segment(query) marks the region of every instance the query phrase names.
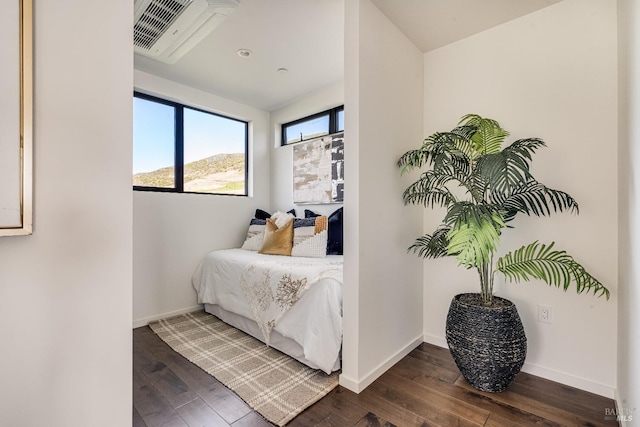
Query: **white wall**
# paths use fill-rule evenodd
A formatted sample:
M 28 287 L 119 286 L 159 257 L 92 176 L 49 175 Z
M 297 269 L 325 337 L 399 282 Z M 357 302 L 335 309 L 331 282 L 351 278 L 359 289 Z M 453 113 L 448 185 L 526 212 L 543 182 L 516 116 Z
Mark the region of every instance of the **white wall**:
M 345 250 L 343 370 L 340 380 L 341 384 L 355 391 L 361 390 L 422 341 L 422 282 L 421 261 L 405 252 L 422 228 L 421 209 L 404 207 L 401 194 L 409 182 L 401 177 L 395 162 L 403 153 L 422 140 L 422 94 L 423 74 L 422 53 L 368 0 L 345 1 L 345 141 Z
M 302 217 L 306 208 L 315 212 L 328 215 L 343 205 L 341 204 L 309 205 L 293 205 L 293 174 L 292 155 L 293 145 L 281 146 L 281 125 L 285 123 L 336 107 L 344 104 L 344 87 L 343 82 L 339 82 L 313 93 L 303 99 L 275 111 L 271 112 L 271 201 L 274 210 L 287 211 L 295 206 L 297 216 Z
M 131 359 L 132 346 L 131 323 L 132 229 L 131 171 L 132 63 L 131 47 L 132 3 L 62 0 L 57 2 L 35 1 L 34 146 L 34 234 L 28 237 L 0 237 L 0 321 L 2 325 L 2 351 L 0 355 L 0 426 L 125 426 L 131 423 L 132 400 Z
M 567 0 L 424 55 L 425 77 L 424 135 L 451 129 L 465 113 L 475 113 L 498 120 L 512 134 L 512 138 L 541 137 L 549 146 L 536 154 L 532 168 L 533 175 L 550 187 L 563 190 L 574 196 L 580 205 L 580 215 L 558 214 L 549 218 L 519 218 L 514 221 L 515 230 L 505 231 L 501 254 L 538 239 L 543 242 L 556 241 L 556 247 L 568 251 L 612 291 L 612 299 L 608 301 L 588 295 L 576 295 L 574 288 L 566 293 L 541 283 L 507 284 L 499 277 L 496 293 L 515 302 L 522 318 L 528 338 L 528 353 L 524 371 L 611 397 L 616 383 L 616 307 L 618 303 L 617 268 L 617 127 L 616 2 L 594 0 Z M 476 273 L 456 268 L 455 259 L 425 261 L 424 322 L 425 340 L 443 346 L 446 314 L 451 299 L 457 292 L 478 292 Z M 537 323 L 537 304 L 552 305 L 553 324 Z M 427 210 L 425 214 L 425 232 L 431 233 L 442 219 L 442 212 Z
M 623 415 L 631 415 L 638 426 L 640 415 L 640 351 L 640 313 L 637 308 L 640 304 L 640 265 L 637 261 L 640 256 L 640 171 L 637 166 L 640 162 L 640 148 L 637 143 L 640 139 L 640 58 L 640 4 L 635 0 L 619 0 L 618 4 L 619 32 L 619 169 L 619 272 L 620 278 L 618 308 L 618 324 L 617 393 L 616 398 L 617 404 Z M 634 410 L 629 414 L 623 411 Z
M 270 209 L 269 142 L 271 136 L 269 130 L 269 113 L 258 109 L 191 88 L 136 70 L 134 74 L 134 83 L 137 90 L 238 119 L 249 121 L 250 197 L 191 194 L 180 194 L 133 191 L 133 327 L 142 326 L 152 320 L 192 310 L 198 307 L 195 292 L 191 284 L 191 276 L 199 261 L 211 250 L 241 246 L 256 208 Z

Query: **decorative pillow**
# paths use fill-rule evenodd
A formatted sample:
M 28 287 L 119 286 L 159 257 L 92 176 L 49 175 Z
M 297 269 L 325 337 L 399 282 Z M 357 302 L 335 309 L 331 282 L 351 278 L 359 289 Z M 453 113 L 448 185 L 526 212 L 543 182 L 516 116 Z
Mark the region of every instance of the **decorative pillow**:
M 266 220 L 263 245 L 258 252 L 262 254 L 281 255 L 291 256 L 293 240 L 293 220 L 290 220 L 280 227 L 276 226 L 276 221 L 270 218 Z
M 294 219 L 293 227 L 293 246 L 291 256 L 306 257 L 325 257 L 327 253 L 328 223 L 326 216 L 317 216 L 319 217 L 300 219 Z
M 271 217 L 271 214 L 261 209 L 256 209 L 254 217 L 257 219 L 265 220 Z
M 270 213 L 261 209 L 256 209 L 255 214 L 255 218 L 265 220 L 271 217 Z M 295 218 L 296 214 L 295 209 L 290 209 L 287 213 L 292 214 Z
M 262 245 L 264 238 L 264 232 L 267 219 L 272 217 L 271 214 L 261 209 L 256 209 L 255 214 L 255 218 L 251 220 L 249 228 L 244 242 L 241 248 L 246 250 L 259 251 Z M 295 210 L 293 209 L 287 212 L 292 218 L 295 217 Z M 283 213 L 277 212 L 273 216 L 278 216 Z
M 328 216 L 328 228 L 327 255 L 343 255 L 343 207 L 341 207 Z M 320 216 L 320 215 L 305 208 L 305 218 L 311 218 Z
M 285 225 L 290 221 L 294 219 L 295 217 L 294 215 L 288 212 L 287 213 L 281 212 L 280 213 L 279 211 L 271 215 L 270 219 L 272 219 L 277 227 L 281 227 Z
M 245 241 L 241 248 L 246 250 L 257 251 L 261 248 L 264 238 L 264 232 L 266 224 L 266 219 L 257 219 L 255 218 L 251 220 L 250 224 Z

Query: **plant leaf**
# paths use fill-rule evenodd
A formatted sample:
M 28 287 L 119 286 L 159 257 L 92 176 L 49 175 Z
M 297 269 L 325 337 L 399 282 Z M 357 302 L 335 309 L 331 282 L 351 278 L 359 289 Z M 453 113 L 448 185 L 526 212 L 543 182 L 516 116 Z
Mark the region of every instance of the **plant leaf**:
M 468 267 L 477 267 L 484 263 L 489 262 L 499 243 L 501 230 L 505 225 L 499 211 L 491 205 L 475 205 L 469 202 L 457 202 L 450 207 L 444 221 L 450 229 L 446 235 L 449 242 L 447 249 L 448 254 L 455 255 L 460 265 Z
M 533 179 L 529 179 L 525 184 L 514 189 L 509 195 L 505 196 L 499 193 L 492 193 L 492 202 L 502 208 L 505 212 L 504 216 L 505 222 L 511 221 L 517 213 L 524 213 L 528 215 L 547 216 L 551 214 L 551 211 L 556 212 L 568 211 L 574 213 L 579 213 L 579 207 L 576 201 L 567 193 L 549 188 L 538 182 Z
M 431 153 L 423 148 L 414 150 L 410 150 L 403 154 L 398 161 L 397 164 L 401 169 L 401 176 L 413 169 L 418 169 L 420 168 L 429 161 Z
M 465 133 L 461 131 L 456 132 L 437 132 L 428 137 L 423 141 L 423 145 L 418 149 L 408 151 L 400 157 L 397 164 L 401 169 L 401 175 L 417 168 L 421 168 L 426 165 L 428 166 L 448 163 L 451 156 L 464 157 L 464 153 L 458 148 L 465 145 Z
M 445 207 L 457 200 L 444 184 L 454 177 L 436 174 L 432 171 L 427 171 L 421 175 L 420 179 L 409 186 L 403 193 L 403 200 L 405 204 L 421 204 L 427 207 L 441 206 Z
M 521 280 L 528 281 L 532 279 L 539 279 L 550 285 L 567 290 L 572 282 L 576 284 L 577 293 L 590 292 L 598 296 L 605 296 L 608 300 L 611 292 L 600 282 L 586 271 L 585 268 L 564 251 L 553 250 L 554 242 L 547 246 L 536 241 L 498 258 L 495 270 L 503 273 L 508 280 L 517 282 Z
M 470 114 L 463 116 L 460 122 L 476 129 L 474 133 L 470 138 L 476 155 L 470 158 L 474 159 L 482 155 L 495 154 L 499 152 L 504 141 L 509 132 L 502 128 L 497 121 L 479 116 L 475 114 Z
M 540 147 L 546 145 L 542 140 L 535 138 L 521 139 L 516 141 L 498 153 L 490 154 L 481 157 L 478 161 L 478 171 L 486 180 L 493 193 L 503 194 L 507 194 L 511 192 L 515 189 L 526 184 L 532 177 L 529 172 L 529 165 L 532 158 L 532 154 Z
M 437 258 L 449 255 L 447 252 L 448 241 L 446 236 L 449 230 L 449 227 L 440 227 L 431 235 L 425 235 L 419 238 L 409 247 L 409 251 L 417 252 L 420 257 L 425 258 Z

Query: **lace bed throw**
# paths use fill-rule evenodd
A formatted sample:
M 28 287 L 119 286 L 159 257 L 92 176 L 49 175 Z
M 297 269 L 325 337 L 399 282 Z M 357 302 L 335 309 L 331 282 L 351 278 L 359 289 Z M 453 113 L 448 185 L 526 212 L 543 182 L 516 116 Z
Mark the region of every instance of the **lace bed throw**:
M 251 264 L 244 268 L 240 277 L 240 285 L 245 296 L 249 302 L 254 318 L 263 335 L 265 344 L 269 345 L 269 338 L 278 321 L 291 306 L 296 303 L 313 284 L 324 278 L 333 278 L 342 283 L 343 270 L 341 262 L 330 263 L 323 265 L 316 265 L 302 261 L 294 263 L 288 263 L 273 261 L 259 261 Z

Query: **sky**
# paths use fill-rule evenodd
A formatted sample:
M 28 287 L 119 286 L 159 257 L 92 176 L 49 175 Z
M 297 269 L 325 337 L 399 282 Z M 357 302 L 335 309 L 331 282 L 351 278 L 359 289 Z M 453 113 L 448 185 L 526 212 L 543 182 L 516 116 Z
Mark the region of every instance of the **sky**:
M 302 133 L 303 139 L 308 139 L 307 136 L 310 135 L 327 134 L 327 130 L 329 127 L 329 115 L 323 116 L 307 121 L 289 127 L 287 133 L 287 141 L 299 141 L 300 137 L 300 133 Z M 339 114 L 337 123 L 338 129 L 342 129 L 344 125 L 343 120 L 343 110 Z
M 306 140 L 308 135 L 326 134 L 329 127 L 329 116 L 328 116 L 318 117 L 318 118 L 291 126 L 287 130 L 287 141 L 299 141 L 301 136 Z
M 133 173 L 148 172 L 174 165 L 174 107 L 134 97 L 133 156 Z M 221 153 L 243 153 L 245 149 L 245 123 L 238 121 L 191 109 L 185 107 L 184 114 L 184 127 L 185 131 L 184 152 L 184 160 L 185 164 Z

